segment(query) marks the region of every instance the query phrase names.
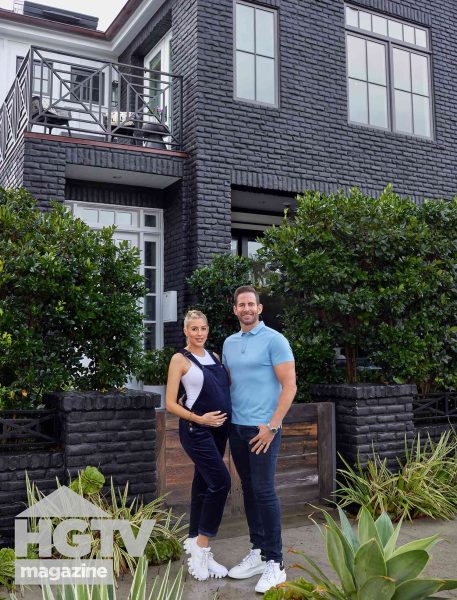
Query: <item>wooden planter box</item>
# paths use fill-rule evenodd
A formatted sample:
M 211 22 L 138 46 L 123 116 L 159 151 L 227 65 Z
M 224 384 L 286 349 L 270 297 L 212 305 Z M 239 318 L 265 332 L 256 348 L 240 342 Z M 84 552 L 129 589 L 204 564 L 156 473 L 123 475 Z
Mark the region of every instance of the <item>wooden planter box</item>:
M 284 420 L 280 454 L 278 459 L 276 484 L 283 510 L 295 509 L 301 504 L 316 502 L 324 502 L 330 499 L 335 489 L 335 452 L 334 409 L 332 403 L 294 404 Z M 158 491 L 160 495 L 168 493 L 167 504 L 171 506 L 189 506 L 191 485 L 194 469 L 193 464 L 182 448 L 179 439 L 178 418 L 163 410 L 156 413 L 157 431 L 156 443 L 157 453 L 157 469 Z M 225 514 L 235 515 L 244 513 L 241 485 L 228 448 L 224 457 L 232 478 L 232 488 Z
M 15 450 L 31 450 L 47 448 L 58 445 L 60 438 L 60 430 L 58 414 L 58 410 L 35 409 L 37 410 L 0 410 L 0 452 Z

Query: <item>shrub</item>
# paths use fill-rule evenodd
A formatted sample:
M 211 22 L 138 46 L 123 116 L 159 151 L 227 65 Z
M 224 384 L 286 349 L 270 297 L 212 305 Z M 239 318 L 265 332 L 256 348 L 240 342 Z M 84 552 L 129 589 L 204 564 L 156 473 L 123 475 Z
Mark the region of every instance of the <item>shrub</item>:
M 299 590 L 284 586 L 286 585 L 281 583 L 279 587 L 272 588 L 265 593 L 262 600 L 318 600 L 322 597 L 316 589 L 315 585 L 307 581 L 303 578 L 298 578 L 288 583 L 296 585 Z
M 412 541 L 398 548 L 396 546 L 401 526 L 401 522 L 394 528 L 388 515 L 384 512 L 375 522 L 366 509 L 362 509 L 358 525 L 358 532 L 354 532 L 342 509 L 338 508 L 340 517 L 340 528 L 327 512 L 323 511 L 326 520 L 325 533 L 328 563 L 337 575 L 339 583 L 334 582 L 318 567 L 314 561 L 301 552 L 293 551 L 305 558 L 306 565 L 298 565 L 312 579 L 323 598 L 337 600 L 346 600 L 350 598 L 359 598 L 365 600 L 426 600 L 439 591 L 457 589 L 457 580 L 425 578 L 420 577 L 430 558 L 429 550 L 440 540 L 437 535 L 422 539 Z M 288 588 L 299 591 L 304 587 L 297 583 L 291 582 L 284 585 Z
M 181 525 L 182 516 L 176 519 L 171 510 L 163 509 L 163 498 L 158 498 L 147 504 L 143 504 L 138 497 L 128 498 L 128 484 L 121 490 L 116 491 L 111 479 L 109 498 L 105 497 L 102 492 L 104 477 L 95 467 L 88 467 L 83 471 L 78 473 L 78 477 L 70 482 L 70 489 L 86 498 L 93 504 L 110 515 L 110 519 L 123 519 L 129 521 L 136 536 L 141 526 L 141 521 L 154 519 L 155 523 L 146 547 L 146 553 L 152 564 L 159 564 L 180 558 L 182 551 L 181 543 L 185 526 Z M 113 538 L 113 569 L 116 577 L 125 573 L 129 570 L 133 574 L 138 559 L 129 555 L 119 531 L 115 531 Z M 45 497 L 33 483 L 26 476 L 28 505 L 32 506 Z M 100 549 L 100 538 L 97 532 L 88 528 L 87 535 L 91 536 L 91 545 L 90 558 L 98 558 Z M 54 527 L 58 525 L 60 519 L 56 518 L 52 521 Z M 32 519 L 31 526 L 31 531 L 36 525 Z M 61 484 L 57 479 L 58 488 Z M 90 518 L 84 519 L 90 522 Z
M 378 198 L 369 197 L 354 187 L 347 196 L 343 191 L 330 195 L 309 191 L 298 197 L 296 212 L 281 225 L 265 230 L 260 255 L 269 265 L 272 289 L 288 298 L 290 303 L 284 315 L 285 335 L 294 340 L 296 354 L 302 347 L 313 371 L 307 380 L 333 381 L 334 377 L 330 364 L 333 347 L 342 347 L 346 360 L 346 377 L 349 382 L 357 381 L 357 357 L 361 347 L 372 361 L 381 366 L 388 380 L 415 382 L 423 392 L 434 386 L 453 387 L 457 380 L 457 330 L 454 319 L 457 307 L 457 271 L 455 267 L 457 248 L 457 200 L 425 202 L 422 207 L 395 194 L 389 186 Z
M 225 254 L 215 256 L 210 265 L 195 270 L 188 281 L 191 292 L 195 295 L 196 301 L 191 307 L 205 313 L 209 323 L 209 332 L 208 347 L 219 353 L 222 349 L 223 343 L 226 337 L 239 329 L 238 320 L 233 313 L 233 294 L 236 288 L 242 285 L 253 285 L 255 281 L 253 273 L 254 262 L 249 258 Z
M 166 384 L 168 375 L 168 368 L 172 357 L 176 350 L 171 347 L 167 347 L 160 349 L 156 349 L 145 352 L 139 369 L 136 373 L 136 377 L 146 385 L 162 385 Z
M 138 300 L 144 294 L 143 280 L 138 271 L 140 261 L 138 252 L 123 242 L 117 247 L 112 238 L 114 227 L 95 232 L 61 205 L 54 203 L 51 212 L 41 213 L 31 196 L 23 190 L 0 190 L 0 385 L 2 389 L 0 408 L 17 408 L 39 405 L 43 392 L 74 386 L 79 389 L 105 389 L 122 386 L 136 367 L 141 349 L 142 317 L 138 308 Z
M 0 548 L 0 585 L 5 586 L 9 589 L 11 589 L 14 587 L 15 565 L 15 551 L 11 548 Z
M 375 452 L 364 470 L 359 460 L 354 469 L 341 457 L 345 468 L 339 469 L 340 479 L 340 487 L 337 493 L 341 507 L 354 507 L 358 510 L 364 508 L 373 516 L 386 512 L 395 520 L 416 518 L 426 516 L 434 518 L 453 519 L 457 513 L 457 437 L 454 432 L 449 431 L 442 434 L 438 442 L 434 443 L 430 438 L 423 444 L 419 435 L 409 448 L 405 443 L 405 461 L 398 460 L 398 469 L 389 469 L 386 458 L 382 460 Z

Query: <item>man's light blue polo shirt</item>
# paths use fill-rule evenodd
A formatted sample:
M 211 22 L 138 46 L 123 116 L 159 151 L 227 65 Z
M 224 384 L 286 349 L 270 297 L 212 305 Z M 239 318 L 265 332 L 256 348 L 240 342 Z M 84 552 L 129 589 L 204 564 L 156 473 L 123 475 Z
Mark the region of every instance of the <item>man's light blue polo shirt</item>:
M 249 332 L 241 331 L 232 335 L 225 340 L 223 348 L 223 363 L 230 370 L 231 382 L 232 422 L 239 425 L 256 425 L 268 423 L 277 407 L 281 386 L 272 367 L 294 359 L 289 343 L 283 335 L 260 322 L 256 327 Z

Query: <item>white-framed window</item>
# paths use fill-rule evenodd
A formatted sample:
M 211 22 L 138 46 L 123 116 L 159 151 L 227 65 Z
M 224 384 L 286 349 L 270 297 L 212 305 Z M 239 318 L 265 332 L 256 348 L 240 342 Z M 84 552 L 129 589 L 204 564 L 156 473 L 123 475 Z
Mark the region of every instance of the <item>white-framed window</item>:
M 348 100 L 348 116 L 349 122 L 411 135 L 427 138 L 433 137 L 430 35 L 427 29 L 409 23 L 355 7 L 347 5 L 345 9 Z
M 235 98 L 261 104 L 277 106 L 279 102 L 278 45 L 278 16 L 276 10 L 238 0 L 235 3 L 234 32 L 234 76 Z
M 136 246 L 140 250 L 141 263 L 140 272 L 145 277 L 146 293 L 141 305 L 144 315 L 145 334 L 144 345 L 145 349 L 161 348 L 163 344 L 163 310 L 162 303 L 163 281 L 163 211 L 159 209 L 141 208 L 113 205 L 67 201 L 66 203 L 72 210 L 73 214 L 82 220 L 93 229 L 100 229 L 106 226 L 116 225 L 113 237 L 117 244 L 124 240 L 131 246 Z
M 50 95 L 50 77 L 51 79 L 49 64 L 37 59 L 33 60 L 33 87 L 32 92 L 35 94 L 46 95 Z M 22 56 L 16 56 L 16 73 L 18 73 L 24 59 Z
M 92 67 L 82 66 L 71 66 L 71 90 L 72 98 L 84 102 L 99 104 L 104 104 L 105 73 L 102 72 Z

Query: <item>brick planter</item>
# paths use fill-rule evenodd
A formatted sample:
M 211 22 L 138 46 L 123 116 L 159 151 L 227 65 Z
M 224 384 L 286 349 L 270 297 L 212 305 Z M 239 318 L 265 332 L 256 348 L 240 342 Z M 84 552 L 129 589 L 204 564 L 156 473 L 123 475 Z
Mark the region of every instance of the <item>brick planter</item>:
M 56 476 L 64 484 L 68 482 L 68 475 L 74 477 L 78 471 L 89 465 L 98 467 L 106 477 L 108 485 L 111 476 L 116 487 L 123 487 L 128 481 L 130 495 L 141 495 L 145 502 L 152 500 L 156 494 L 156 432 L 155 407 L 160 405 L 160 397 L 156 394 L 130 390 L 126 392 L 65 392 L 48 394 L 45 398 L 46 407 L 57 409 L 61 428 L 60 445 L 48 451 L 39 450 L 22 452 L 16 449 L 0 453 L 0 546 L 11 545 L 14 531 L 14 517 L 25 508 L 26 498 L 25 475 L 26 470 L 31 481 L 36 483 L 39 489 L 46 494 L 54 490 Z
M 349 462 L 354 463 L 359 453 L 361 462 L 365 465 L 373 449 L 382 458 L 387 457 L 389 464 L 396 463 L 396 457 L 404 457 L 405 434 L 409 440 L 414 436 L 413 409 L 413 397 L 416 393 L 416 385 L 400 385 L 344 384 L 342 385 L 317 385 L 312 387 L 312 396 L 315 401 L 333 402 L 335 404 L 336 440 L 337 451 L 343 455 Z

